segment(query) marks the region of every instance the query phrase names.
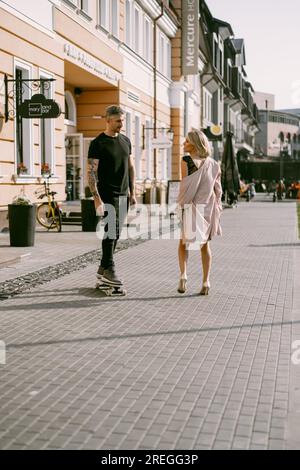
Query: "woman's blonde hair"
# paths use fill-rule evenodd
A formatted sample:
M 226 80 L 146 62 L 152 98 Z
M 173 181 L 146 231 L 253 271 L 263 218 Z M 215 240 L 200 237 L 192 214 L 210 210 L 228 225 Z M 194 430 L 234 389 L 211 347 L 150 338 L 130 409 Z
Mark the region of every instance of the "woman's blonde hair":
M 187 140 L 196 148 L 199 153 L 200 156 L 204 158 L 209 157 L 211 154 L 211 150 L 209 142 L 206 136 L 202 131 L 194 129 L 193 129 L 188 133 L 187 138 Z

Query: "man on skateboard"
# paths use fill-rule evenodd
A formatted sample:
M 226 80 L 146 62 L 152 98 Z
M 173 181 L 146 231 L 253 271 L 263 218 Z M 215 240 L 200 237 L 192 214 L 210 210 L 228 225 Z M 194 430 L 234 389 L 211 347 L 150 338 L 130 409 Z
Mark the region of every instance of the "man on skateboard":
M 118 240 L 122 229 L 129 205 L 136 205 L 135 188 L 135 169 L 132 155 L 131 154 L 131 142 L 126 136 L 120 133 L 123 126 L 124 117 L 123 119 L 124 111 L 118 106 L 111 106 L 107 108 L 105 117 L 106 121 L 106 127 L 104 132 L 91 142 L 88 157 L 88 176 L 89 186 L 94 199 L 96 211 L 97 215 L 106 217 L 108 221 L 105 227 L 105 235 L 102 242 L 102 259 L 98 271 L 97 276 L 104 284 L 117 289 L 122 286 L 122 282 L 118 277 L 116 273 L 114 259 L 114 254 Z M 115 216 L 110 218 L 111 213 L 112 208 Z

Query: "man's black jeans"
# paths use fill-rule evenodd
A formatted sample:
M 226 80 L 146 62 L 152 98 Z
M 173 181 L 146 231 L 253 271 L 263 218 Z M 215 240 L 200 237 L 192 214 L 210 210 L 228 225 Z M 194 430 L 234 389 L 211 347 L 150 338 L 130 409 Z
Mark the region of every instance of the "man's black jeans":
M 102 257 L 101 266 L 105 269 L 113 269 L 115 265 L 114 260 L 114 254 L 118 241 L 120 237 L 123 225 L 128 212 L 129 204 L 129 199 L 125 196 L 119 196 L 121 197 L 105 198 L 101 198 L 105 205 L 105 211 L 104 216 L 107 222 L 104 229 L 105 233 L 102 243 Z

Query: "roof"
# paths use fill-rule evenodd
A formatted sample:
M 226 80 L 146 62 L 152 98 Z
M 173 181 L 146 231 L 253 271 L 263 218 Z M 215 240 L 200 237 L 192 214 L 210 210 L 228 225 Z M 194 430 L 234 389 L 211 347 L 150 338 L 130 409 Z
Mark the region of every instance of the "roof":
M 228 37 L 230 36 L 234 36 L 234 33 L 230 24 L 222 20 L 215 18 L 213 18 L 213 21 L 219 25 L 219 27 L 223 28 L 228 30 Z
M 244 47 L 244 39 L 232 39 L 232 42 L 235 48 L 236 52 L 241 53 Z

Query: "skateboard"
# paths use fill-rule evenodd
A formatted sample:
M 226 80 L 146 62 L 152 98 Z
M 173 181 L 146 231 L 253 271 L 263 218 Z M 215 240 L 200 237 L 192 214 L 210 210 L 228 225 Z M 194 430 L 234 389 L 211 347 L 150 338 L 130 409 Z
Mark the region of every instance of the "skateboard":
M 96 288 L 96 289 L 101 291 L 102 292 L 108 297 L 122 297 L 127 295 L 127 291 L 123 288 L 123 285 L 120 285 L 116 286 L 106 283 L 101 279 L 97 279 Z

